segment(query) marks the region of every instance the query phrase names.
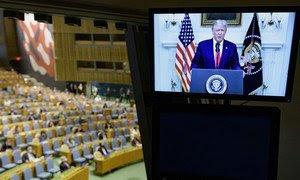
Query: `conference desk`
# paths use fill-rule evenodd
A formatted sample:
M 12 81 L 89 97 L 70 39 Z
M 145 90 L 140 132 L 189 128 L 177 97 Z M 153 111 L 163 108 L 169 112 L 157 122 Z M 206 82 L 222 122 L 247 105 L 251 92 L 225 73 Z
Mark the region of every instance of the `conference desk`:
M 6 154 L 11 162 L 13 162 L 13 154 L 12 156 L 13 151 L 10 149 L 8 149 L 4 152 L 0 152 L 0 158 L 4 155 Z M 0 177 L 1 177 L 1 176 L 0 175 Z
M 10 177 L 14 174 L 18 174 L 21 180 L 22 178 L 23 180 L 23 171 L 24 169 L 29 167 L 30 168 L 31 168 L 33 174 L 36 174 L 34 173 L 35 171 L 35 167 L 34 169 L 35 162 L 30 162 L 32 163 L 24 163 L 20 165 L 18 165 L 15 167 L 0 174 L 1 180 L 10 180 Z M 45 166 L 45 159 L 39 159 L 41 160 L 37 160 L 40 162 Z
M 20 134 L 14 135 L 16 134 L 8 135 L 6 137 L 7 139 L 11 139 L 12 141 L 12 147 L 15 147 L 16 145 L 15 138 L 17 135 L 21 136 L 23 142 L 25 143 L 26 141 L 26 135 L 28 134 L 32 134 L 33 136 L 34 137 L 36 133 L 40 133 L 42 131 L 46 131 L 44 132 L 51 131 L 52 131 L 52 136 L 55 137 L 56 131 L 55 133 L 56 128 L 61 127 L 59 126 L 56 127 L 44 128 L 28 131 L 19 133 Z
M 20 133 L 26 133 L 30 131 L 41 129 L 43 128 L 43 124 L 44 122 L 40 120 L 35 120 L 33 121 L 25 121 L 21 122 L 11 123 L 7 125 L 0 125 L 0 130 L 4 131 L 2 130 L 6 127 L 8 127 L 11 131 L 11 129 L 13 126 L 17 126 L 19 127 L 21 131 Z M 28 131 L 24 131 L 24 126 L 25 124 L 29 125 L 30 130 Z M 39 127 L 38 129 L 34 129 L 33 127 L 33 123 L 34 124 L 37 123 Z
M 102 157 L 97 159 L 97 158 L 94 159 L 95 163 L 95 168 L 96 173 L 103 174 L 108 172 L 114 169 L 133 162 L 138 161 L 143 159 L 143 154 L 142 147 L 132 147 L 111 153 L 108 158 L 104 158 Z
M 88 180 L 89 178 L 89 167 L 90 166 L 86 165 L 82 167 L 72 167 L 59 175 L 55 175 L 53 179 L 56 180 L 79 180 L 77 179 L 84 180 Z M 24 163 L 4 172 L 0 174 L 0 179 L 3 180 L 10 180 L 10 177 L 14 174 L 18 174 L 21 180 L 22 178 L 23 180 L 23 172 L 25 168 L 31 168 L 33 175 L 35 175 L 35 166 L 34 168 L 35 163 L 33 162 L 31 163 Z M 38 160 L 43 164 L 44 168 L 46 168 L 45 161 L 45 159 Z
M 89 167 L 90 166 L 86 165 L 82 167 L 72 167 L 69 169 L 61 173 L 61 175 L 57 176 L 54 177 L 53 180 L 88 180 L 89 178 Z
M 2 120 L 6 118 L 8 120 L 8 124 L 13 123 L 12 119 L 13 117 L 18 119 L 19 122 L 21 122 L 21 115 L 3 115 L 5 116 L 0 116 L 0 125 L 3 125 Z
M 72 135 L 68 135 L 59 137 L 52 138 L 47 140 L 48 144 L 49 142 L 50 149 L 54 150 L 53 149 L 53 142 L 54 140 L 58 140 L 58 142 L 61 146 L 63 144 L 63 140 L 64 138 L 71 139 L 74 135 L 75 137 L 75 135 L 79 137 L 79 140 L 82 144 L 82 134 L 70 134 Z M 36 154 L 37 157 L 39 157 L 43 156 L 42 146 L 42 142 L 37 142 L 39 143 L 31 143 L 31 145 L 33 149 L 33 150 Z M 91 140 L 91 135 L 90 133 L 86 133 L 88 136 L 89 140 Z
M 81 145 L 75 147 L 74 149 L 77 149 L 79 152 L 79 154 L 83 155 L 83 149 L 82 151 L 83 146 L 88 146 L 91 153 L 92 151 L 92 145 L 95 144 L 100 144 L 100 142 L 104 142 L 105 141 L 109 142 L 113 140 L 112 139 L 108 139 L 106 140 L 102 140 L 92 141 L 85 144 L 81 144 Z M 69 164 L 72 164 L 73 163 L 72 150 L 73 149 L 69 149 L 65 151 L 62 150 L 60 151 L 61 155 L 66 157 L 68 161 Z M 108 143 L 109 145 L 110 148 L 110 143 Z

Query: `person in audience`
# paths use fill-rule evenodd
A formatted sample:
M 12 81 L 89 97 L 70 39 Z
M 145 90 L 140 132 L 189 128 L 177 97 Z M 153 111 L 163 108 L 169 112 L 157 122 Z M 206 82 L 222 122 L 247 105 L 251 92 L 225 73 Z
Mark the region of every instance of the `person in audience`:
M 1 146 L 1 152 L 3 152 L 7 150 L 8 149 L 12 149 L 10 150 L 14 149 L 12 147 L 12 140 L 10 138 L 6 139 L 6 140 Z
M 64 112 L 64 110 L 63 110 L 59 112 L 56 119 L 58 120 L 61 119 L 65 119 L 66 118 Z
M 106 96 L 106 100 L 109 101 L 111 97 L 111 91 L 109 87 L 107 87 L 105 95 Z
M 40 136 L 39 140 L 40 138 L 40 142 L 46 141 L 47 140 L 47 136 L 45 131 L 41 131 Z
M 39 110 L 41 110 L 40 114 L 48 112 L 47 108 L 45 107 L 43 107 Z
M 84 95 L 84 88 L 81 82 L 78 87 L 78 94 L 82 95 L 83 93 Z
M 103 105 L 103 109 L 108 108 L 108 107 L 107 103 L 104 103 Z
M 101 103 L 102 99 L 100 96 L 101 95 L 97 95 L 95 98 L 95 102 L 97 103 Z
M 129 104 L 130 101 L 130 96 L 131 92 L 129 88 L 128 87 L 126 94 L 126 98 Z
M 35 120 L 34 113 L 31 111 L 30 110 L 28 117 L 28 121 L 34 121 Z
M 134 138 L 140 139 L 140 134 L 139 130 L 137 126 L 134 126 L 132 130 L 131 131 L 131 139 L 135 139 Z
M 107 118 L 104 123 L 104 129 L 107 130 L 112 128 L 113 127 Z
M 109 152 L 108 151 L 103 144 L 104 143 L 99 143 L 99 145 L 97 151 L 99 151 L 104 157 L 108 157 L 109 156 Z
M 41 111 L 40 107 L 39 109 L 38 107 L 35 111 L 34 116 L 35 120 L 41 120 L 41 115 L 40 117 Z
M 0 128 L 0 137 L 4 137 L 4 133 Z
M 105 133 L 106 132 L 100 131 L 99 131 L 97 135 L 98 135 L 99 140 L 107 139 L 107 137 Z
M 54 124 L 52 120 L 50 120 L 49 122 L 48 120 L 47 127 L 50 127 L 48 128 L 53 127 L 54 127 Z
M 120 106 L 120 102 L 119 98 L 116 98 L 112 105 L 110 106 L 113 107 L 119 107 Z
M 58 105 L 63 108 L 65 104 L 62 100 L 60 100 Z M 63 111 L 65 109 L 60 109 Z
M 87 120 L 83 117 L 81 116 L 79 120 L 79 123 L 82 124 L 87 122 Z
M 17 134 L 21 133 L 21 131 L 20 126 L 16 125 L 12 127 L 11 130 L 13 134 Z
M 81 125 L 78 127 L 78 133 L 84 133 L 84 131 Z
M 32 146 L 28 146 L 27 149 L 26 153 L 23 154 L 22 158 L 23 162 L 28 162 L 26 163 L 33 162 L 34 162 L 36 158 L 36 156 L 34 152 L 33 151 Z
M 5 107 L 6 106 L 10 106 L 12 102 L 11 103 L 10 99 L 5 99 L 3 103 Z
M 98 88 L 96 86 L 92 86 L 92 95 L 93 97 L 97 97 L 98 95 L 97 96 L 98 92 Z
M 8 114 L 11 115 L 17 115 L 17 112 L 14 110 L 10 110 L 12 111 Z
M 127 118 L 128 114 L 128 113 L 126 108 L 124 108 L 123 111 L 123 113 L 118 116 L 118 119 L 129 119 Z
M 60 168 L 61 172 L 62 172 L 70 168 L 71 167 L 68 162 L 66 156 L 62 156 L 61 159 Z
M 72 126 L 72 134 L 74 134 L 78 133 L 78 126 L 74 126 L 73 128 Z
M 142 145 L 139 139 L 135 137 L 131 140 L 131 145 L 137 147 L 143 146 Z
M 70 149 L 74 148 L 77 144 L 75 142 L 72 138 L 68 138 L 66 142 L 66 144 Z
M 74 110 L 76 111 L 74 112 L 78 112 L 81 111 L 79 107 L 77 105 Z
M 121 87 L 119 91 L 119 103 L 123 103 L 122 102 L 124 98 L 125 100 L 126 94 L 123 87 Z

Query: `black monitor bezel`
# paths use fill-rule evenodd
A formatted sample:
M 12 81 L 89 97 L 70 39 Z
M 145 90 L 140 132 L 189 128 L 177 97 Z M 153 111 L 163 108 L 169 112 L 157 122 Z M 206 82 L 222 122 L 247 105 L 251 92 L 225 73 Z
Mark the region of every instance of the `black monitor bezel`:
M 252 106 L 225 105 L 184 104 L 182 103 L 154 103 L 152 106 L 152 154 L 152 174 L 155 179 L 173 179 L 174 176 L 176 180 L 177 179 L 182 179 L 187 178 L 179 175 L 181 174 L 168 174 L 168 177 L 162 177 L 160 173 L 159 166 L 160 143 L 159 139 L 160 135 L 160 121 L 160 113 L 165 111 L 172 112 L 179 112 L 216 113 L 230 113 L 234 114 L 241 113 L 247 116 L 247 114 L 252 115 L 257 115 L 268 116 L 272 118 L 271 127 L 271 131 L 269 149 L 270 150 L 269 157 L 269 165 L 268 180 L 277 180 L 278 158 L 279 144 L 280 122 L 280 109 L 276 107 Z M 184 176 L 188 176 L 189 179 L 197 179 L 201 178 L 194 175 L 189 175 L 185 174 Z M 214 179 L 214 177 L 202 177 L 207 180 L 210 179 Z
M 300 21 L 300 6 L 279 6 L 272 6 L 258 7 L 255 6 L 251 7 L 203 7 L 181 8 L 157 8 L 149 9 L 149 48 L 150 52 L 149 55 L 150 65 L 151 91 L 151 95 L 161 97 L 161 98 L 166 97 L 200 98 L 215 99 L 238 100 L 259 101 L 282 102 L 291 102 L 292 98 L 294 79 L 296 68 L 296 63 L 298 56 L 298 48 L 300 40 L 300 23 L 296 23 Z M 196 93 L 172 92 L 155 91 L 155 74 L 154 65 L 155 61 L 154 56 L 154 14 L 157 13 L 167 14 L 168 13 L 186 13 L 184 12 L 195 13 L 225 12 L 239 12 L 243 13 L 250 12 L 296 12 L 295 19 L 293 37 L 291 47 L 290 60 L 289 64 L 287 80 L 285 96 L 275 96 L 241 95 L 216 94 Z

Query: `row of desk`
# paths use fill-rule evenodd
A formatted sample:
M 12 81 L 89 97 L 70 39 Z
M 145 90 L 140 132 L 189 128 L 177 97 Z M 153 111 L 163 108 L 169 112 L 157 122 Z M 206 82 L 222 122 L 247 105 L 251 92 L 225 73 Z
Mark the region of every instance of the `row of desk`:
M 90 166 L 86 165 L 82 167 L 71 167 L 71 168 L 67 170 L 62 173 L 60 174 L 62 175 L 57 176 L 52 180 L 88 180 L 89 178 L 89 167 Z
M 90 166 L 86 165 L 82 167 L 72 167 L 69 169 L 65 171 L 54 176 L 53 180 L 88 180 L 89 178 L 89 167 Z M 24 177 L 23 172 L 25 168 L 31 168 L 34 177 L 35 175 L 36 177 L 35 170 L 35 166 L 34 168 L 35 163 L 31 162 L 33 163 L 24 163 L 20 165 L 17 165 L 16 167 L 6 171 L 0 174 L 1 180 L 10 180 L 11 176 L 14 174 L 18 174 L 20 179 L 24 179 Z M 42 159 L 39 161 L 43 164 L 45 171 L 46 169 L 45 159 Z
M 77 137 L 78 135 L 79 140 L 81 143 L 81 145 L 86 145 L 98 143 L 98 144 L 102 141 L 90 141 L 92 140 L 91 135 L 91 133 L 84 133 L 88 135 L 89 142 L 85 144 L 81 142 L 83 142 L 82 137 L 82 133 L 77 133 L 79 134 L 73 134 L 65 136 L 57 137 L 50 139 L 47 140 L 51 149 L 53 149 L 53 140 L 58 140 L 59 144 L 62 145 L 63 143 L 63 138 L 65 138 L 69 139 L 76 135 Z M 34 142 L 34 140 L 31 144 L 32 147 L 37 156 L 37 157 L 41 157 L 43 155 L 42 146 L 42 142 Z M 108 129 L 106 133 L 107 138 L 106 140 L 110 142 L 114 135 L 115 134 L 113 129 Z M 69 152 L 62 152 L 62 154 L 66 155 L 69 157 L 70 157 L 71 151 L 67 151 Z M 122 131 L 124 131 L 124 128 L 118 128 Z M 68 161 L 71 162 L 72 160 Z
M 35 170 L 34 166 L 36 164 L 33 162 L 30 163 L 25 163 L 18 165 L 15 167 L 11 169 L 7 170 L 4 172 L 0 174 L 1 180 L 3 179 L 4 180 L 9 180 L 12 175 L 14 174 L 18 174 L 21 180 L 23 177 L 23 170 L 26 168 L 31 168 L 33 174 L 34 176 L 35 172 L 34 174 Z M 42 159 L 38 161 L 42 162 L 41 163 L 45 166 L 45 159 Z
M 93 116 L 96 116 L 100 121 L 100 115 L 101 117 L 102 115 L 101 120 L 106 118 L 109 115 L 111 115 L 111 109 L 107 109 L 103 111 L 106 111 L 102 114 L 92 115 L 93 114 L 82 114 L 78 111 L 72 110 L 68 110 L 64 109 L 63 113 L 74 117 L 75 116 L 82 116 L 87 118 L 88 119 L 92 119 Z M 21 117 L 24 116 L 28 116 L 29 112 L 28 113 L 28 109 L 23 109 L 22 112 L 22 114 L 18 115 L 8 115 L 0 116 L 0 125 L 4 125 L 2 123 L 2 119 L 7 119 L 10 125 L 11 124 L 13 123 L 12 119 L 15 118 L 17 118 L 18 122 L 22 122 Z M 54 117 L 57 113 L 57 115 L 62 112 L 59 111 L 59 108 L 55 108 L 53 109 L 49 108 L 49 111 L 45 113 L 46 112 L 41 113 L 40 116 L 41 120 L 44 121 L 47 119 L 47 116 L 50 116 L 50 120 L 53 120 Z M 132 111 L 132 113 L 126 113 L 126 117 L 130 120 L 133 120 L 135 115 Z M 40 108 L 35 107 L 34 106 L 33 111 L 38 109 Z M 68 117 L 68 118 L 72 118 L 72 117 Z M 104 114 L 106 115 L 103 115 Z
M 143 154 L 142 147 L 132 147 L 111 153 L 109 157 L 107 158 L 102 157 L 100 158 L 96 158 L 94 159 L 95 163 L 95 169 L 96 173 L 103 174 L 104 174 L 114 169 L 122 166 L 128 164 L 138 161 L 143 159 Z
M 21 136 L 23 142 L 26 142 L 26 135 L 28 134 L 32 134 L 33 138 L 37 133 L 39 133 L 42 131 L 46 131 L 44 132 L 51 131 L 52 133 L 52 137 L 58 137 L 56 133 L 56 129 L 59 128 L 61 128 L 62 134 L 62 136 L 66 135 L 65 131 L 66 126 L 55 126 L 57 127 L 46 128 L 42 128 L 19 133 L 20 134 L 14 134 L 10 133 L 5 137 L 12 140 L 12 146 L 14 147 L 16 146 L 15 137 L 19 135 L 20 136 Z M 123 119 L 118 119 L 116 120 L 112 120 L 110 121 L 112 126 L 114 126 L 116 122 L 117 123 L 120 124 L 117 126 L 122 127 L 122 123 L 123 121 L 127 121 L 127 126 L 129 129 L 129 123 L 127 120 Z M 106 133 L 107 137 L 110 138 L 114 137 L 115 134 L 113 129 L 108 129 Z M 89 128 L 89 124 L 87 123 L 83 123 L 81 126 L 84 132 L 86 132 Z M 11 127 L 17 124 L 22 129 L 24 123 L 12 123 L 14 124 L 6 125 L 4 126 Z M 94 129 L 97 129 L 97 124 L 102 122 L 98 119 L 95 120 L 97 121 L 92 122 Z M 34 122 L 33 121 L 29 121 L 28 123 L 31 128 L 32 128 Z M 119 128 L 121 132 L 121 134 L 124 134 L 124 129 L 125 127 L 121 128 Z M 36 121 L 38 122 L 40 127 L 42 127 L 42 122 L 44 121 Z M 66 124 L 65 119 L 60 121 L 62 122 L 61 123 L 65 125 Z M 2 127 L 0 126 L 0 129 L 4 128 Z M 98 116 L 96 115 L 90 115 L 93 116 Z M 103 129 L 104 129 L 103 125 L 102 128 Z

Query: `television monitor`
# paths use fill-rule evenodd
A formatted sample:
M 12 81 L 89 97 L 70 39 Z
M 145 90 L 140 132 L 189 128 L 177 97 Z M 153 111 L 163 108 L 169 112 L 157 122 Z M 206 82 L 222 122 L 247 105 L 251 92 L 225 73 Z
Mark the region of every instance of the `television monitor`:
M 153 108 L 153 169 L 154 179 L 172 180 L 173 179 L 195 179 L 199 180 L 203 179 L 208 180 L 214 179 L 223 180 L 275 180 L 277 176 L 277 163 L 278 151 L 280 112 L 278 108 L 267 107 L 223 106 L 168 104 L 155 104 Z
M 299 7 L 207 7 L 203 8 L 184 8 L 150 9 L 149 13 L 150 29 L 150 51 L 152 86 L 152 93 L 162 95 L 181 96 L 211 98 L 256 100 L 290 102 L 291 100 L 298 47 L 300 32 L 300 16 Z

